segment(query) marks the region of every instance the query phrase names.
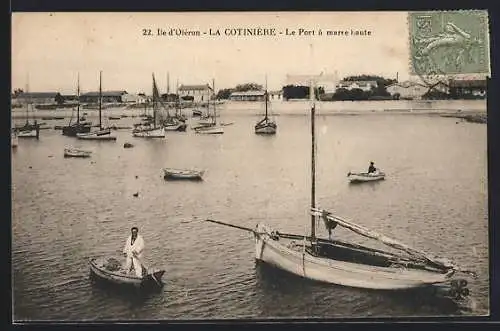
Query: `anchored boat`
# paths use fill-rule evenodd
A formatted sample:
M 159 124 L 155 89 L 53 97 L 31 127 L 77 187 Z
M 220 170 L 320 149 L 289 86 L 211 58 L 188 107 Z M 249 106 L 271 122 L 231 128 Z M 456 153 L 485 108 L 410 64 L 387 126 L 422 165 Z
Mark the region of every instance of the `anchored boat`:
M 132 134 L 134 137 L 149 138 L 165 138 L 165 129 L 162 127 L 157 125 L 157 102 L 159 98 L 159 94 L 156 85 L 154 74 L 152 75 L 153 83 L 153 117 L 148 118 L 142 125 L 137 126 L 133 129 Z
M 70 147 L 64 149 L 64 157 L 70 157 L 85 158 L 90 157 L 92 152 L 90 151 Z
M 79 75 L 78 73 L 77 84 L 77 107 L 76 122 L 72 123 L 72 115 L 69 123 L 67 126 L 62 127 L 62 134 L 66 136 L 76 137 L 78 133 L 88 133 L 91 131 L 92 123 L 90 122 L 85 122 L 85 118 L 80 116 L 80 90 Z
M 383 172 L 378 171 L 374 173 L 369 173 L 359 172 L 357 173 L 349 172 L 347 176 L 350 182 L 353 183 L 369 182 L 383 180 L 385 179 L 385 173 Z
M 203 170 L 181 169 L 169 168 L 165 168 L 164 170 L 163 168 L 164 174 L 164 179 L 179 180 L 202 180 L 205 171 Z
M 386 290 L 398 290 L 425 287 L 445 288 L 447 295 L 459 300 L 469 295 L 466 278 L 459 278 L 459 275 L 477 277 L 474 272 L 465 270 L 448 260 L 417 250 L 386 236 L 353 223 L 322 209 L 316 208 L 315 197 L 315 135 L 314 120 L 315 108 L 313 104 L 311 112 L 311 134 L 312 138 L 311 159 L 311 233 L 302 235 L 279 232 L 261 222 L 253 229 L 209 219 L 206 221 L 244 230 L 253 233 L 255 245 L 255 259 L 304 278 L 327 283 L 360 288 Z M 387 250 L 377 249 L 351 242 L 316 237 L 316 225 L 317 217 L 321 217 L 329 233 L 338 226 L 348 229 L 359 235 L 376 240 L 388 246 Z
M 102 72 L 100 72 L 99 81 L 99 100 L 98 104 L 99 114 L 99 130 L 86 132 L 76 133 L 77 138 L 83 140 L 89 140 L 112 141 L 116 141 L 116 136 L 112 135 L 110 127 L 104 128 L 102 125 Z
M 277 128 L 277 123 L 270 118 L 269 119 L 268 112 L 268 106 L 269 98 L 268 100 L 267 81 L 267 77 L 266 79 L 266 90 L 264 95 L 265 109 L 265 114 L 264 118 L 259 121 L 259 122 L 255 124 L 254 129 L 256 134 L 276 134 Z
M 217 134 L 224 134 L 224 127 L 217 124 L 217 115 L 215 98 L 214 97 L 213 108 L 213 114 L 210 114 L 209 104 L 207 104 L 207 113 L 208 117 L 202 121 L 200 121 L 199 126 L 194 128 L 195 133 L 200 134 L 208 134 L 212 135 Z M 215 92 L 215 84 L 213 79 L 212 83 L 213 87 L 213 91 Z

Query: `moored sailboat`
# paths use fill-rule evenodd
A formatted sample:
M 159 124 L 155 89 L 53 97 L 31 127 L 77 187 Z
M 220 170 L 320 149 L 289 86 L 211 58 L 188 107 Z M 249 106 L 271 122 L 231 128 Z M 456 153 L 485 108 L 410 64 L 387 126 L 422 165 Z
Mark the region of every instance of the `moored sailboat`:
M 182 114 L 180 110 L 180 101 L 178 91 L 178 87 L 176 93 L 177 97 L 175 103 L 175 114 L 171 117 L 170 112 L 167 106 L 162 103 L 160 95 L 156 87 L 155 91 L 157 96 L 157 99 L 166 111 L 166 117 L 161 119 L 161 124 L 167 132 L 168 131 L 185 132 L 187 128 L 186 120 Z
M 99 116 L 99 130 L 95 131 L 92 131 L 84 133 L 77 133 L 77 138 L 83 140 L 89 140 L 112 141 L 116 141 L 117 137 L 111 134 L 111 128 L 104 128 L 102 125 L 102 72 L 100 72 L 99 79 L 99 98 L 98 102 Z
M 39 125 L 35 119 L 33 124 L 29 122 L 30 106 L 31 106 L 33 112 L 33 105 L 30 101 L 29 94 L 29 83 L 27 83 L 26 88 L 26 95 L 28 96 L 26 99 L 26 121 L 24 125 L 20 127 L 16 127 L 17 135 L 18 138 L 34 138 L 39 139 L 40 125 L 40 123 Z
M 267 78 L 266 81 L 266 88 L 264 96 L 265 110 L 265 114 L 264 118 L 257 122 L 254 128 L 256 134 L 275 134 L 277 130 L 277 126 L 276 122 L 269 118 L 268 113 L 268 105 L 269 101 L 267 87 Z
M 207 106 L 207 111 L 209 118 L 207 122 L 202 124 L 199 126 L 194 128 L 195 132 L 195 133 L 202 134 L 212 134 L 210 135 L 219 134 L 223 134 L 224 132 L 224 128 L 220 125 L 217 124 L 217 113 L 216 109 L 215 90 L 215 86 L 214 79 L 212 82 L 214 95 L 213 110 L 213 114 L 210 114 L 209 106 Z
M 396 240 L 348 221 L 325 210 L 316 208 L 315 195 L 315 161 L 315 108 L 313 103 L 311 111 L 311 208 L 311 233 L 302 235 L 278 232 L 265 224 L 260 223 L 253 229 L 212 220 L 207 221 L 245 230 L 253 233 L 255 244 L 255 259 L 304 278 L 317 281 L 351 287 L 385 290 L 399 290 L 432 286 L 449 288 L 447 295 L 459 300 L 469 295 L 466 278 L 458 278 L 460 274 L 476 277 L 475 273 L 461 268 L 447 259 L 440 258 L 408 246 Z M 357 234 L 377 241 L 397 251 L 383 250 L 344 241 L 318 238 L 316 234 L 316 225 L 317 217 L 321 217 L 329 234 L 338 225 Z
M 79 75 L 78 73 L 77 84 L 77 111 L 76 122 L 72 124 L 72 116 L 68 125 L 62 128 L 62 134 L 66 136 L 76 137 L 78 133 L 88 133 L 91 131 L 92 123 L 88 122 L 85 122 L 84 118 L 80 116 L 80 92 Z
M 134 137 L 149 138 L 165 138 L 165 129 L 162 127 L 157 125 L 157 103 L 159 95 L 156 85 L 154 74 L 152 75 L 153 83 L 153 117 L 148 119 L 141 125 L 137 126 L 133 129 L 132 134 Z

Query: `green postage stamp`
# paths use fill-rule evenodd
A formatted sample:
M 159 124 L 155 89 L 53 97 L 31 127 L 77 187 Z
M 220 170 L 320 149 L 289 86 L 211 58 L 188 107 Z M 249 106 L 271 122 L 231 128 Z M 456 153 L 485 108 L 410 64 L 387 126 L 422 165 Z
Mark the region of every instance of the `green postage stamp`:
M 460 10 L 458 11 L 438 11 L 410 12 L 408 16 L 410 49 L 410 59 L 411 73 L 419 75 L 444 75 L 467 74 L 490 74 L 488 12 L 481 10 Z

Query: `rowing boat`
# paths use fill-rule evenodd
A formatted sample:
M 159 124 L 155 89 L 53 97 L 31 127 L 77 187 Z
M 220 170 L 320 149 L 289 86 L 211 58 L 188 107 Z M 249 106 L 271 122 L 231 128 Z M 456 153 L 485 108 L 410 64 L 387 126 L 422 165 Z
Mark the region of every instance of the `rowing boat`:
M 349 172 L 347 176 L 349 180 L 351 183 L 370 182 L 374 181 L 383 180 L 385 179 L 385 173 L 383 172 L 367 173 L 358 172 L 360 173 Z
M 91 274 L 99 279 L 121 285 L 131 285 L 137 287 L 143 287 L 152 285 L 155 286 L 160 286 L 164 284 L 160 281 L 166 271 L 161 269 L 151 268 L 141 277 L 137 277 L 134 273 L 126 272 L 121 262 L 114 257 L 110 256 L 102 256 L 89 259 L 90 270 Z
M 74 157 L 85 158 L 90 157 L 92 152 L 90 151 L 75 148 L 69 147 L 71 148 L 65 148 L 64 151 L 64 157 Z
M 168 168 L 164 168 L 166 169 L 163 169 L 164 173 L 164 179 L 185 180 L 202 180 L 205 171 L 204 170 L 182 169 Z

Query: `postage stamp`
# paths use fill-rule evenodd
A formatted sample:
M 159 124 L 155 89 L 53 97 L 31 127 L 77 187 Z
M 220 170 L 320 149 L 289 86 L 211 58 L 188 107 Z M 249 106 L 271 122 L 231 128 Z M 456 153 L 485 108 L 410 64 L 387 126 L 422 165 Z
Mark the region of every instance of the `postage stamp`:
M 458 11 L 440 11 L 408 12 L 410 59 L 410 72 L 419 76 L 434 75 L 480 74 L 490 74 L 488 15 L 487 11 L 476 10 L 470 11 L 460 10 Z

